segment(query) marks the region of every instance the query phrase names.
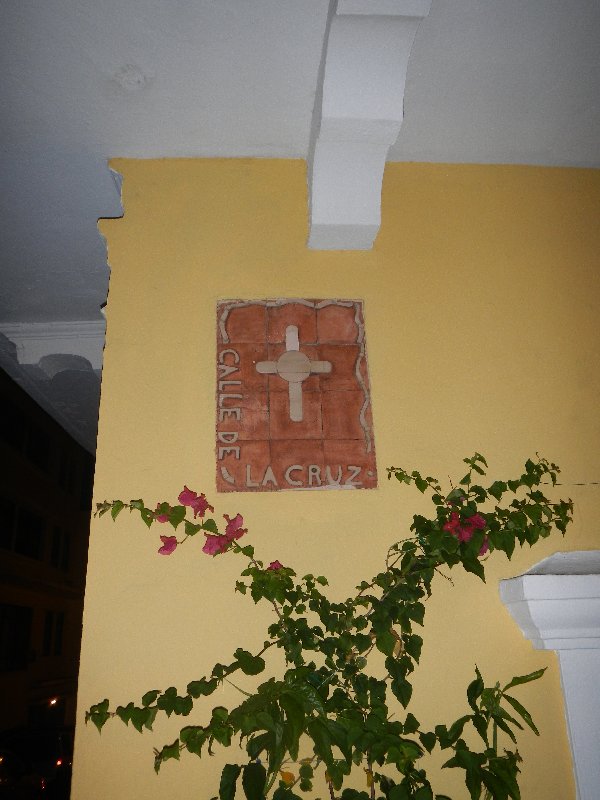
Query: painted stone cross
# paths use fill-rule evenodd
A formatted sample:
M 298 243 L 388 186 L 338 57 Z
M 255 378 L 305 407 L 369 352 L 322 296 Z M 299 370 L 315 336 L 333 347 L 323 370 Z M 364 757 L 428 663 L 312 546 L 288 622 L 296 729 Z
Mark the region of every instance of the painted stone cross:
M 356 300 L 275 299 L 271 300 L 227 300 L 217 305 L 216 481 L 218 491 L 274 491 L 286 489 L 340 489 L 375 488 L 377 481 L 371 402 L 362 301 Z
M 331 372 L 332 364 L 327 361 L 311 361 L 306 354 L 300 352 L 299 348 L 298 327 L 293 324 L 286 327 L 285 337 L 286 349 L 276 362 L 272 361 L 264 361 L 256 363 L 256 370 L 263 374 L 276 374 L 288 382 L 289 404 L 289 416 L 292 421 L 299 422 L 303 421 L 302 391 L 302 382 L 312 374 L 325 373 Z

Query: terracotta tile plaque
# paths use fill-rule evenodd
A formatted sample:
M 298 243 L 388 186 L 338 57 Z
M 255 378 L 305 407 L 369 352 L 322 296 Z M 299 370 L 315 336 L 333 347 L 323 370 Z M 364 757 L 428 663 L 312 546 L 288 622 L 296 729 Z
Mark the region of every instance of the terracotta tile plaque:
M 286 489 L 374 488 L 377 482 L 370 393 L 362 302 L 354 300 L 277 299 L 273 300 L 233 300 L 219 302 L 217 309 L 216 477 L 218 491 L 274 491 Z

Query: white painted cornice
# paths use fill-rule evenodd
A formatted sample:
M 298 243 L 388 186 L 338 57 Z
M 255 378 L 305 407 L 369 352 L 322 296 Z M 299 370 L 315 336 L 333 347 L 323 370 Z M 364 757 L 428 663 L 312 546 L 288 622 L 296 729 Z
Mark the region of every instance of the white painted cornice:
M 370 249 L 380 226 L 381 186 L 386 158 L 390 147 L 396 140 L 402 123 L 404 91 L 409 55 L 420 22 L 429 12 L 431 0 L 338 0 L 330 17 L 322 74 L 322 80 L 313 118 L 313 143 L 309 160 L 310 220 L 309 247 L 313 249 Z
M 578 800 L 597 800 L 600 783 L 600 695 L 597 679 L 600 675 L 600 550 L 557 553 L 536 565 L 525 574 L 500 583 L 501 598 L 522 631 L 536 649 L 552 649 L 558 651 L 567 725 L 573 758 Z
M 105 331 L 105 320 L 96 321 L 76 321 L 37 323 L 0 323 L 0 331 L 16 345 L 18 361 L 22 364 L 37 364 L 42 357 L 54 354 L 69 354 L 82 356 L 87 359 L 95 370 L 101 370 Z

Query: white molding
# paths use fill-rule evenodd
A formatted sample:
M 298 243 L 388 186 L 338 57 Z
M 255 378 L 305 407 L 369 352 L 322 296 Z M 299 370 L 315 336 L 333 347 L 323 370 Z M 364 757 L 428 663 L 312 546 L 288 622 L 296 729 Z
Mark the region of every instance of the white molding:
M 526 638 L 530 639 L 535 649 L 552 649 L 558 651 L 567 725 L 573 758 L 578 800 L 597 800 L 600 783 L 600 693 L 598 689 L 598 677 L 600 673 L 600 550 L 555 554 L 536 565 L 524 575 L 500 582 L 500 596 Z
M 83 321 L 34 323 L 0 323 L 0 331 L 16 345 L 19 364 L 37 364 L 43 356 L 55 354 L 71 354 L 81 356 L 89 360 L 95 370 L 101 370 L 105 333 L 105 320 Z
M 409 56 L 419 24 L 429 11 L 432 0 L 338 0 L 336 11 L 331 18 L 322 74 L 321 102 L 316 105 L 313 123 L 316 132 L 309 162 L 310 188 L 310 229 L 308 247 L 315 249 L 370 249 L 380 226 L 381 187 L 385 163 L 390 146 L 395 142 L 402 124 L 404 91 Z

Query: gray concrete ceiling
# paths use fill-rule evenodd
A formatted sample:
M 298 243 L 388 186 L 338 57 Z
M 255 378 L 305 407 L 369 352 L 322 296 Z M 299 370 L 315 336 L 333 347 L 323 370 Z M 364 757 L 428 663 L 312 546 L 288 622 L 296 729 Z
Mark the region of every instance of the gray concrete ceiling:
M 329 0 L 5 0 L 0 10 L 2 119 L 0 133 L 3 188 L 0 322 L 98 319 L 107 279 L 103 244 L 96 234 L 96 217 L 119 214 L 115 186 L 104 164 L 108 157 L 241 156 L 306 157 Z M 434 0 L 430 15 L 421 26 L 411 55 L 405 99 L 405 122 L 389 158 L 400 161 L 511 163 L 600 167 L 600 4 L 595 0 Z
M 0 324 L 99 320 L 108 280 L 105 247 L 95 228 L 97 217 L 120 215 L 118 187 L 106 165 L 108 157 L 244 156 L 306 158 L 330 0 L 44 0 L 4 0 L 0 7 L 0 174 L 3 188 L 0 221 Z M 410 58 L 405 95 L 405 120 L 389 159 L 399 161 L 499 163 L 600 167 L 600 3 L 596 0 L 436 0 L 419 30 Z

